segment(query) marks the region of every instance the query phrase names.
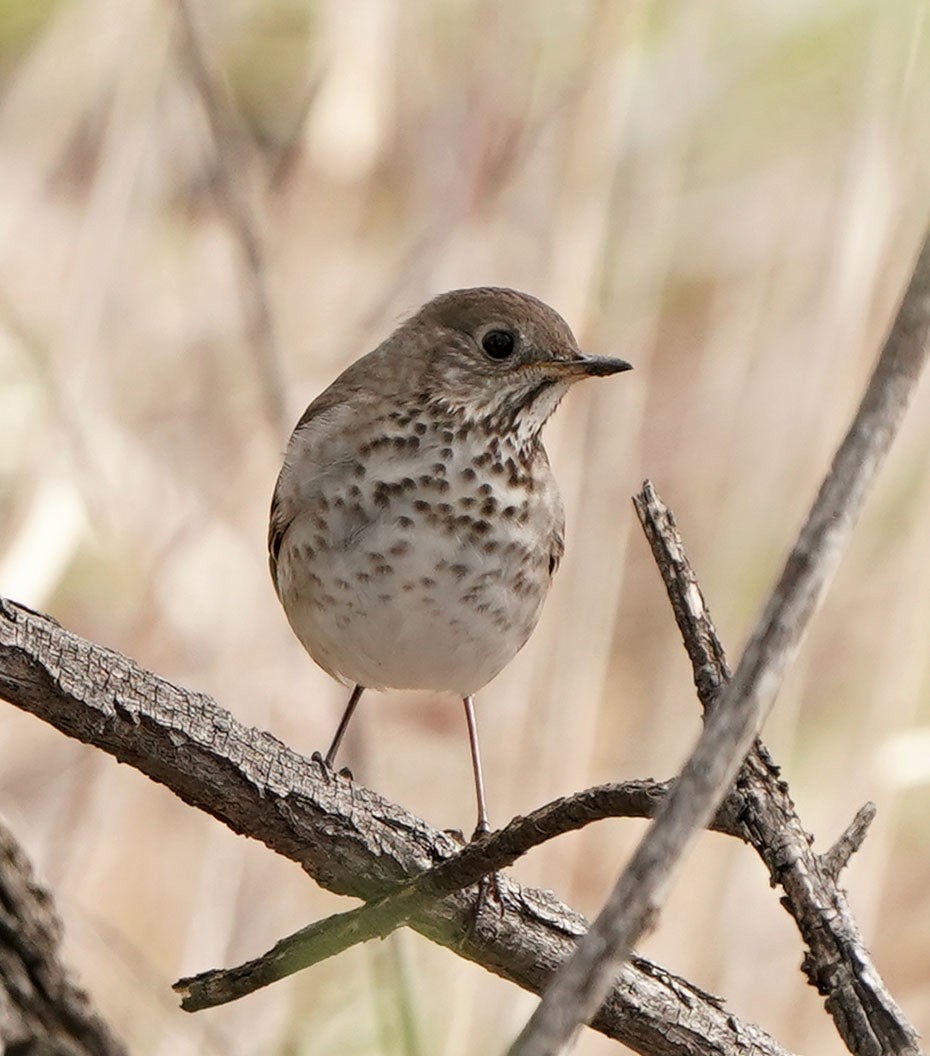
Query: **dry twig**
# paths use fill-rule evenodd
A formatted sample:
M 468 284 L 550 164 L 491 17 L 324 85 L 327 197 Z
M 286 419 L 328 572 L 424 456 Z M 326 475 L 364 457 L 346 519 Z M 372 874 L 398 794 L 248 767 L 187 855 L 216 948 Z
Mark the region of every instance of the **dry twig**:
M 581 1024 L 595 1014 L 619 967 L 631 955 L 633 943 L 653 924 L 674 870 L 693 837 L 705 825 L 732 782 L 771 707 L 785 671 L 847 545 L 867 493 L 897 431 L 927 355 L 930 326 L 930 236 L 924 242 L 904 298 L 854 420 L 835 457 L 794 548 L 749 641 L 738 668 L 707 717 L 704 730 L 677 783 L 619 879 L 599 917 L 553 983 L 510 1051 L 510 1056 L 551 1056 L 562 1051 Z M 894 1007 L 894 1021 L 905 1024 L 893 1047 L 873 1030 L 883 1024 L 837 1021 L 842 1035 L 854 1052 L 915 1054 L 919 1051 L 915 1032 Z

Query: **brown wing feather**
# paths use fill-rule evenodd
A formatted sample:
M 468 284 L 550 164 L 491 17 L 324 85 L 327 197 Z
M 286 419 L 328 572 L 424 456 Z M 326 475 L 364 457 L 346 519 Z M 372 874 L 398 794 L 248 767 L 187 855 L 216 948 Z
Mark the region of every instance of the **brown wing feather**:
M 559 566 L 562 557 L 564 553 L 564 531 L 560 524 L 550 538 L 549 567 L 549 571 L 550 577 L 553 577 Z

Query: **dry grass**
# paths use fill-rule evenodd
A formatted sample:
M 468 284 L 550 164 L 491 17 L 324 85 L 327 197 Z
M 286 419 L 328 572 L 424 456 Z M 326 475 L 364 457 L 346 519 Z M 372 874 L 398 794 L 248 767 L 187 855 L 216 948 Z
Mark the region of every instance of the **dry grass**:
M 733 660 L 856 402 L 915 251 L 930 207 L 930 19 L 926 2 L 540 2 L 189 0 L 221 107 L 211 123 L 192 75 L 177 6 L 167 0 L 3 0 L 0 20 L 0 590 L 216 699 L 306 753 L 327 741 L 344 695 L 303 656 L 272 596 L 263 550 L 267 505 L 288 429 L 312 395 L 430 294 L 458 285 L 507 284 L 539 294 L 566 315 L 585 346 L 633 360 L 636 373 L 574 392 L 550 427 L 547 440 L 568 507 L 568 552 L 541 626 L 521 657 L 479 699 L 494 819 L 602 779 L 672 774 L 699 727 L 687 665 L 628 498 L 647 474 L 674 508 Z M 284 933 L 337 906 L 291 865 L 219 828 L 140 776 L 8 709 L 0 711 L 0 806 L 59 898 L 68 926 L 68 953 L 106 1014 L 140 1056 L 394 1053 L 460 1056 L 499 1051 L 532 1008 L 532 999 L 410 934 L 359 950 L 227 1009 L 189 1017 L 177 1011 L 167 984 L 179 975 L 254 954 Z M 867 797 L 880 804 L 875 829 L 847 875 L 852 900 L 893 992 L 923 1032 L 930 1033 L 930 556 L 930 392 L 924 387 L 765 734 L 811 827 L 826 847 Z M 798 1051 L 842 1051 L 816 995 L 801 982 L 797 936 L 748 850 L 707 835 L 693 854 L 646 954 L 698 982 Z M 472 824 L 470 775 L 459 707 L 399 694 L 367 700 L 347 750 L 357 777 L 444 827 Z M 640 829 L 615 821 L 538 851 L 514 871 L 594 913 Z M 576 1052 L 591 1056 L 618 1048 L 590 1034 Z

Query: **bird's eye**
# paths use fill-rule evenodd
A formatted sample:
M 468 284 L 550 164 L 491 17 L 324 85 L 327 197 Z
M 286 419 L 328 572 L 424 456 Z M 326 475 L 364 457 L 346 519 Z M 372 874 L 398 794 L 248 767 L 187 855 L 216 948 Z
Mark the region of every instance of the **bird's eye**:
M 482 348 L 491 359 L 498 360 L 505 360 L 513 353 L 515 346 L 514 334 L 504 330 L 491 330 L 482 338 Z

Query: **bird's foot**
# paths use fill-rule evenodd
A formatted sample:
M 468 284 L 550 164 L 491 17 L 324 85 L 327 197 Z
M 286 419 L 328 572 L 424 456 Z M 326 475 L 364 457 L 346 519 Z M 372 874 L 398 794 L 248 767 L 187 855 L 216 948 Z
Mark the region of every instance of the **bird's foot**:
M 316 749 L 311 756 L 311 760 L 319 765 L 323 771 L 324 776 L 328 778 L 335 773 L 339 776 L 354 782 L 354 777 L 352 772 L 349 768 L 344 766 L 337 771 L 329 764 L 320 751 Z
M 332 773 L 332 769 L 327 764 L 321 752 L 316 749 L 311 755 L 311 761 L 319 765 L 323 776 L 327 781 L 328 783 Z
M 503 916 L 504 900 L 504 885 L 501 873 L 494 871 L 483 876 L 478 882 L 478 893 L 470 926 L 470 932 L 474 933 L 479 919 L 491 900 L 497 903 L 499 915 Z M 471 838 L 471 843 L 490 833 L 491 829 L 487 820 L 481 819 L 478 824 Z

